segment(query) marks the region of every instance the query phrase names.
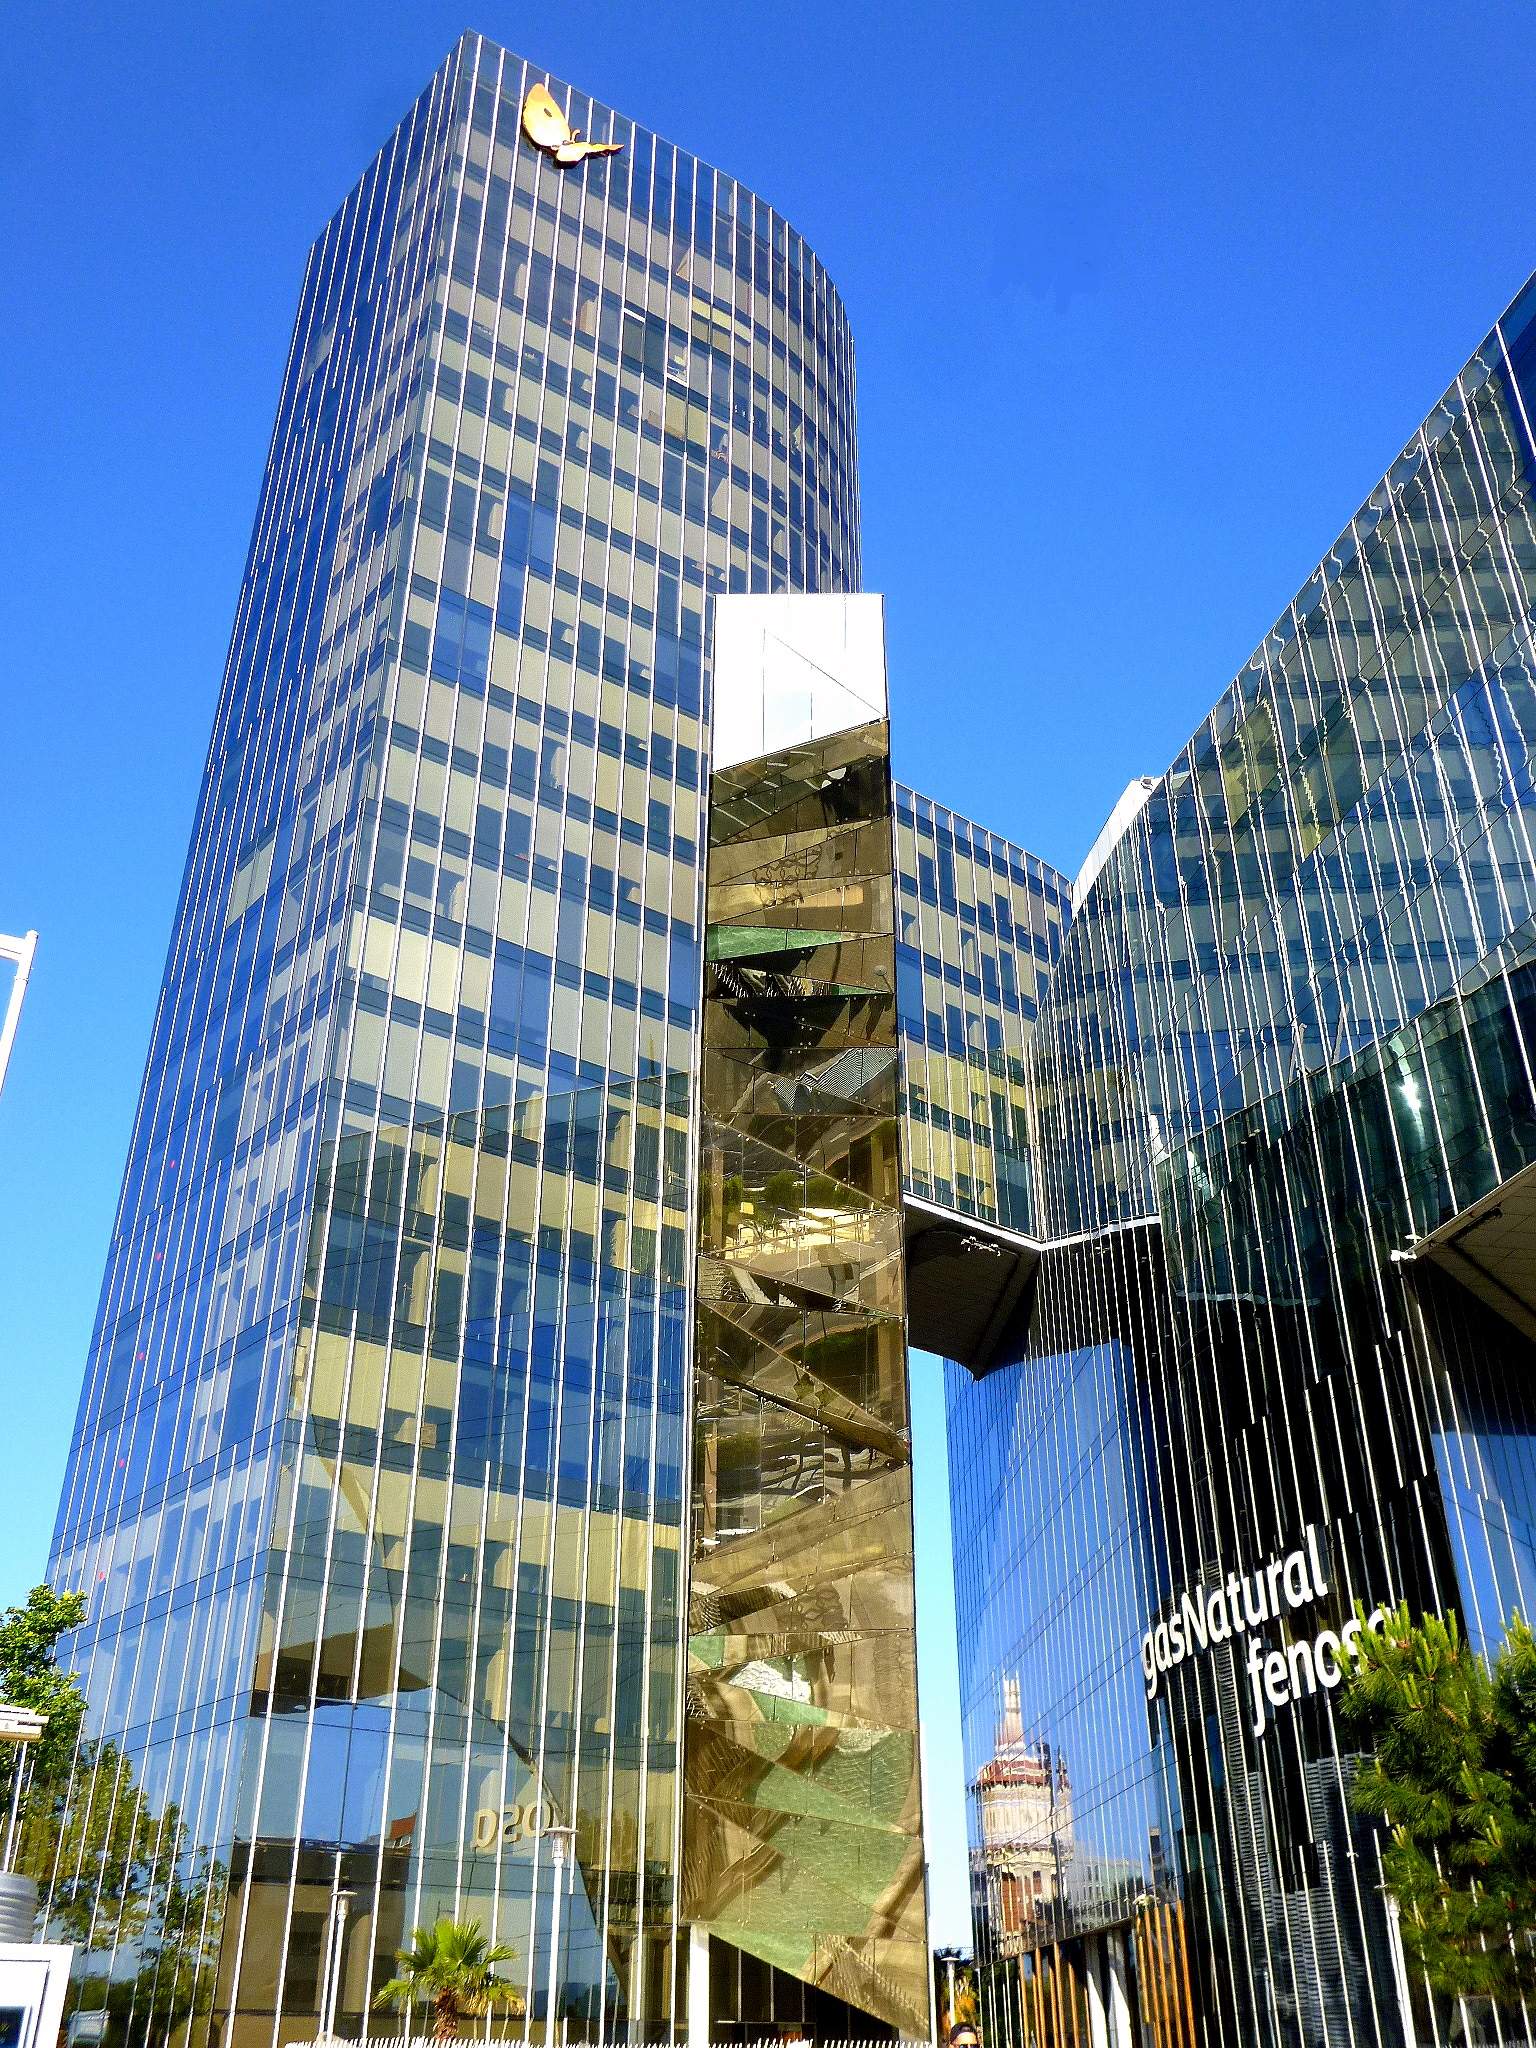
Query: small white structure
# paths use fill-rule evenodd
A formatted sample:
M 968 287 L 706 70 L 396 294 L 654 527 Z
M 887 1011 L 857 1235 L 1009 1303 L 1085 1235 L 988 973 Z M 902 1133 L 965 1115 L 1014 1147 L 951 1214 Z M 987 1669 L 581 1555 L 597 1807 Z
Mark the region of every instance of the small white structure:
M 1081 907 L 1089 890 L 1107 863 L 1116 846 L 1148 802 L 1158 783 L 1158 777 L 1142 776 L 1129 783 L 1114 806 L 1108 819 L 1087 853 L 1072 886 L 1072 907 L 1075 912 Z
M 15 962 L 15 973 L 3 1016 L 0 1020 L 0 1089 L 3 1085 L 39 934 L 34 929 L 19 937 L 0 935 L 0 959 Z
M 715 600 L 713 615 L 713 715 L 712 768 L 718 771 L 780 748 L 821 738 L 887 717 L 884 600 L 877 594 L 724 595 Z
M 0 1944 L 0 2032 L 19 2048 L 57 2048 L 73 1947 L 66 1944 Z

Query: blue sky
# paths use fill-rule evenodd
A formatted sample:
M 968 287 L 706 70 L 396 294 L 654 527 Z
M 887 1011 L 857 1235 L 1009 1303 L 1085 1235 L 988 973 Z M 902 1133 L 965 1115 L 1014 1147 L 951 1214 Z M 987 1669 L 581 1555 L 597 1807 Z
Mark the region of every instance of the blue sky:
M 1508 4 L 1133 5 L 1130 0 L 722 7 L 437 0 L 61 8 L 24 0 L 8 9 L 0 178 L 7 256 L 7 432 L 1 445 L 0 931 L 39 927 L 43 943 L 0 1118 L 0 1379 L 6 1399 L 0 1603 L 40 1577 L 186 839 L 307 242 L 461 28 L 478 27 L 730 169 L 794 219 L 839 281 L 859 343 L 866 586 L 887 592 L 898 773 L 1070 870 L 1131 775 L 1162 768 L 1536 263 L 1536 127 L 1517 117 L 1536 67 L 1536 12 Z M 964 1938 L 937 1366 L 917 1363 L 921 1554 L 938 1939 Z

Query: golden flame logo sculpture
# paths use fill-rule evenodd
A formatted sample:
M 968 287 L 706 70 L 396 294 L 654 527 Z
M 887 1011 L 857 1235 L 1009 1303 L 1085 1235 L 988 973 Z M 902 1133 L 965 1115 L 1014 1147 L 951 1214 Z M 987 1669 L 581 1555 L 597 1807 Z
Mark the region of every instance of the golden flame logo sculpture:
M 530 144 L 552 158 L 557 165 L 568 167 L 581 163 L 590 157 L 618 154 L 624 145 L 618 142 L 599 142 L 587 140 L 571 128 L 567 117 L 544 85 L 536 83 L 529 88 L 522 105 L 521 124 L 524 135 Z

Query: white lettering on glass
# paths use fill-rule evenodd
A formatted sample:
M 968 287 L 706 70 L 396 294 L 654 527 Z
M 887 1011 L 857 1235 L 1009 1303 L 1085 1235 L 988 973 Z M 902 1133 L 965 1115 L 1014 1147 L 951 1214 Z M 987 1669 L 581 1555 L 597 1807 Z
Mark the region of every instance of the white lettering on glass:
M 1250 1574 L 1231 1573 L 1213 1585 L 1186 1590 L 1142 1638 L 1141 1655 L 1148 1702 L 1156 1698 L 1161 1678 L 1191 1656 L 1323 1599 L 1330 1591 L 1316 1525 L 1309 1524 L 1298 1547 L 1272 1557 Z M 1314 1638 L 1294 1640 L 1282 1648 L 1270 1648 L 1255 1635 L 1247 1645 L 1246 1666 L 1254 1713 L 1253 1734 L 1263 1736 L 1273 1712 L 1342 1682 L 1364 1626 L 1376 1631 L 1389 1610 L 1379 1605 L 1365 1620 L 1350 1619 L 1338 1631 L 1324 1627 Z

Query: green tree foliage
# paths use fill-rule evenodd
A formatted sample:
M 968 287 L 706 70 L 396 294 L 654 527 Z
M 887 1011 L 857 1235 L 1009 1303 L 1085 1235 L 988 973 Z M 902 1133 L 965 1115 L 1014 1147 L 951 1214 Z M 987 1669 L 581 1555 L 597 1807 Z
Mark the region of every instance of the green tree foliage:
M 457 1922 L 444 1915 L 430 1928 L 415 1928 L 410 1948 L 396 1952 L 399 1974 L 381 1988 L 374 2003 L 382 2007 L 408 2008 L 419 2003 L 431 2004 L 435 2039 L 445 2041 L 457 2039 L 464 2020 L 483 2015 L 499 2005 L 514 2016 L 524 2011 L 524 2001 L 512 1985 L 495 1974 L 494 1964 L 514 1959 L 517 1951 L 503 1944 L 489 1945 L 478 1920 Z
M 0 1702 L 46 1715 L 48 1725 L 32 1759 L 33 1783 L 57 1782 L 69 1773 L 86 1702 L 72 1673 L 61 1670 L 57 1663 L 58 1639 L 85 1620 L 85 1595 L 77 1593 L 58 1594 L 45 1584 L 33 1588 L 23 1606 L 12 1606 L 0 1613 Z M 8 1804 L 20 1753 L 18 1745 L 4 1744 L 0 1746 L 0 1794 Z
M 1391 1830 L 1382 1858 L 1386 1887 L 1398 1905 L 1405 1952 L 1435 1990 L 1447 1995 L 1513 2001 L 1536 1994 L 1536 1639 L 1523 1621 L 1513 1619 L 1491 1669 L 1463 1638 L 1455 1614 L 1413 1622 L 1404 1603 L 1375 1631 L 1363 1630 L 1358 1659 L 1341 1696 L 1341 1716 L 1352 1736 L 1375 1751 L 1353 1781 L 1352 1803 Z
M 114 2021 L 110 2039 L 124 2044 L 163 2039 L 177 2022 L 206 2007 L 211 1992 L 224 1868 L 196 1847 L 174 1802 L 156 1811 L 145 1798 L 128 1756 L 113 1742 L 79 1740 L 86 1702 L 73 1676 L 57 1666 L 57 1642 L 86 1618 L 83 1594 L 57 1594 L 45 1584 L 0 1616 L 0 1700 L 47 1715 L 48 1726 L 36 1749 L 23 1808 L 17 1864 L 48 1897 L 48 1934 L 89 1952 L 126 1955 L 136 1964 L 132 1977 L 94 1978 L 87 1972 L 81 2003 L 106 2007 Z M 0 1744 L 0 1780 L 8 1803 L 15 1750 Z

